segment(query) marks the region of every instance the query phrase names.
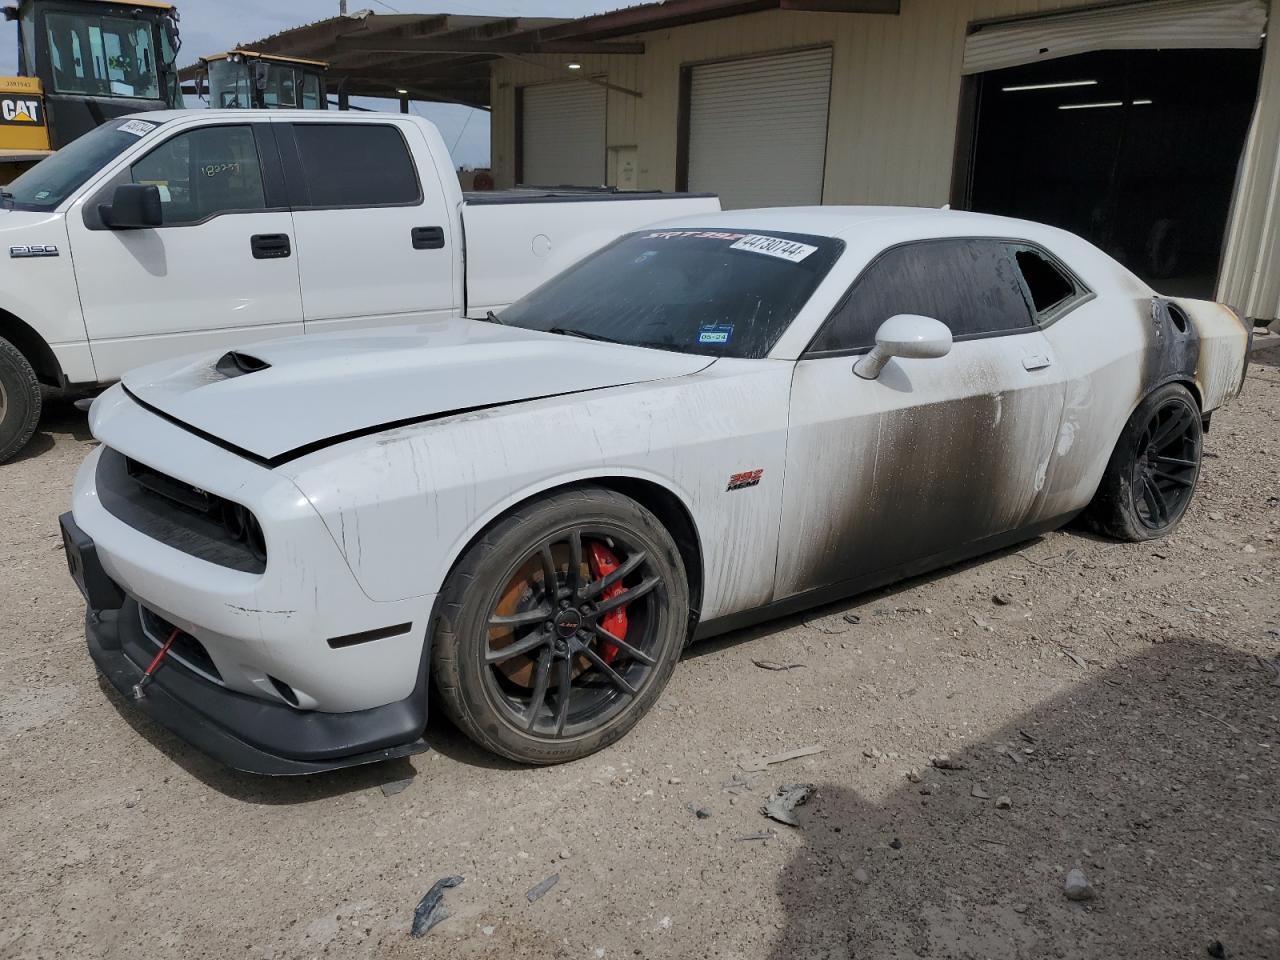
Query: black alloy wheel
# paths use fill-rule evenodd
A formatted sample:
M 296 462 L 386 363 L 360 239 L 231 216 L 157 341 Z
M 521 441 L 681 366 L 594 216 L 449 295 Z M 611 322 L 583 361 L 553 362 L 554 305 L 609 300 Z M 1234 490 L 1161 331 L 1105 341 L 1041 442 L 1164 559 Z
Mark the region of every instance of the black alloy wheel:
M 664 581 L 643 549 L 624 540 L 621 531 L 574 525 L 555 540 L 543 542 L 515 564 L 515 570 L 492 607 L 485 653 L 488 691 L 505 720 L 526 733 L 556 738 L 588 732 L 605 724 L 627 703 L 637 697 L 653 675 L 657 661 L 659 619 L 650 607 L 665 597 Z M 603 547 L 620 565 L 603 575 L 588 554 Z M 610 620 L 622 614 L 626 619 L 625 638 L 610 631 Z
M 451 718 L 475 743 L 519 762 L 546 764 L 581 758 L 617 740 L 651 708 L 668 681 L 689 634 L 689 590 L 682 557 L 670 533 L 653 514 L 637 502 L 611 489 L 587 486 L 558 491 L 518 508 L 498 521 L 464 552 L 441 591 L 433 633 L 432 671 L 439 698 Z
M 1199 404 L 1186 386 L 1172 382 L 1156 389 L 1139 404 L 1121 433 L 1092 502 L 1083 515 L 1085 523 L 1096 531 L 1118 539 L 1139 542 L 1166 536 L 1177 527 L 1194 497 L 1202 461 L 1203 427 Z
M 1140 455 L 1135 458 L 1131 484 L 1135 509 L 1140 520 L 1148 529 L 1163 530 L 1183 514 L 1195 488 L 1201 459 L 1201 434 L 1198 412 L 1180 398 L 1171 398 L 1152 411 L 1139 442 Z

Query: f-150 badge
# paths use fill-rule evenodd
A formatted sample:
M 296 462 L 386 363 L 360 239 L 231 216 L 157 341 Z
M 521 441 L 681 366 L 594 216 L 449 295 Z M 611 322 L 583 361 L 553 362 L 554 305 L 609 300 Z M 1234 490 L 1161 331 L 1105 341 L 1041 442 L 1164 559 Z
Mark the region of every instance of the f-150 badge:
M 9 247 L 9 254 L 11 258 L 58 257 L 59 253 L 58 246 L 49 244 L 36 244 L 34 245 L 15 245 Z

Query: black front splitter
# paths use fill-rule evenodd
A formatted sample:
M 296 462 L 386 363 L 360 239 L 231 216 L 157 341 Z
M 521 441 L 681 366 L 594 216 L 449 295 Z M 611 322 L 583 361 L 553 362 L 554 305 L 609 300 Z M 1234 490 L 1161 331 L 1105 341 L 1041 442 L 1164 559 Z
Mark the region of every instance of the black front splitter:
M 368 710 L 341 714 L 302 711 L 235 692 L 201 677 L 176 662 L 165 661 L 153 675 L 142 699 L 134 699 L 132 691 L 157 648 L 143 632 L 137 602 L 129 597 L 119 610 L 89 611 L 85 621 L 89 653 L 102 674 L 127 701 L 125 708 L 138 710 L 196 748 L 233 769 L 260 775 L 306 775 L 409 756 L 430 749 L 421 736 L 426 720 L 425 696 L 417 690 L 406 700 Z

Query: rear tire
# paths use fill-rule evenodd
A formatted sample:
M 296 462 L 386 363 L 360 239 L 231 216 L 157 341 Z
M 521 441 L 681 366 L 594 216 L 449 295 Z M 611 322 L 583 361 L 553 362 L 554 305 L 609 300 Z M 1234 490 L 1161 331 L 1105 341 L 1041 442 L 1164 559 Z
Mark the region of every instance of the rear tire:
M 551 764 L 580 759 L 617 741 L 653 706 L 671 676 L 685 642 L 689 619 L 689 591 L 683 562 L 672 536 L 652 513 L 626 496 L 598 486 L 561 491 L 518 508 L 500 520 L 463 554 L 442 590 L 432 649 L 433 678 L 446 714 L 467 736 L 483 748 L 521 763 Z M 623 572 L 612 580 L 595 555 L 601 547 Z M 616 634 L 618 614 L 609 610 L 625 610 L 625 625 Z M 554 594 L 548 589 L 549 571 L 555 576 Z M 503 655 L 507 649 L 518 647 L 524 652 Z
M 34 370 L 24 355 L 8 341 L 0 338 L 0 464 L 5 463 L 19 452 L 31 438 L 39 421 L 42 403 L 39 381 Z
M 1093 530 L 1120 540 L 1139 542 L 1160 538 L 1172 532 L 1180 522 L 1194 495 L 1201 463 L 1202 445 L 1202 414 L 1195 399 L 1183 384 L 1167 384 L 1150 394 L 1134 412 L 1119 438 L 1098 490 L 1082 518 Z

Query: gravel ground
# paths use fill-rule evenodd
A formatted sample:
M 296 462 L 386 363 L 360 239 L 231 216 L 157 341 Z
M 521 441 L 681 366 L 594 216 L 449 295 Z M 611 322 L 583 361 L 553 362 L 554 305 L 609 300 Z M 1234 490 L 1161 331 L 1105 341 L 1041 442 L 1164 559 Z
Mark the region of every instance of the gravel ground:
M 901 586 L 693 647 L 654 713 L 618 745 L 576 764 L 524 770 L 480 753 L 439 719 L 427 731 L 435 751 L 409 760 L 309 779 L 267 780 L 229 773 L 138 716 L 98 681 L 82 644 L 82 602 L 65 574 L 56 523 L 76 467 L 91 446 L 82 417 L 64 402 L 52 404 L 26 457 L 0 469 L 0 610 L 0 957 L 376 957 L 1059 958 L 1280 957 L 1280 472 L 1280 350 L 1256 356 L 1244 397 L 1215 417 L 1198 497 L 1176 537 L 1149 545 L 1117 545 L 1070 530 Z M 457 874 L 465 881 L 444 895 L 451 916 L 419 940 L 408 935 L 416 903 L 438 878 Z M 763 818 L 761 803 L 782 782 L 815 785 L 793 828 Z M 824 750 L 752 773 L 753 758 L 814 745 Z M 1093 899 L 1068 901 L 1063 879 L 1076 866 L 1088 877 Z M 525 892 L 555 874 L 559 881 L 534 903 Z M 767 670 L 754 661 L 799 666 Z

